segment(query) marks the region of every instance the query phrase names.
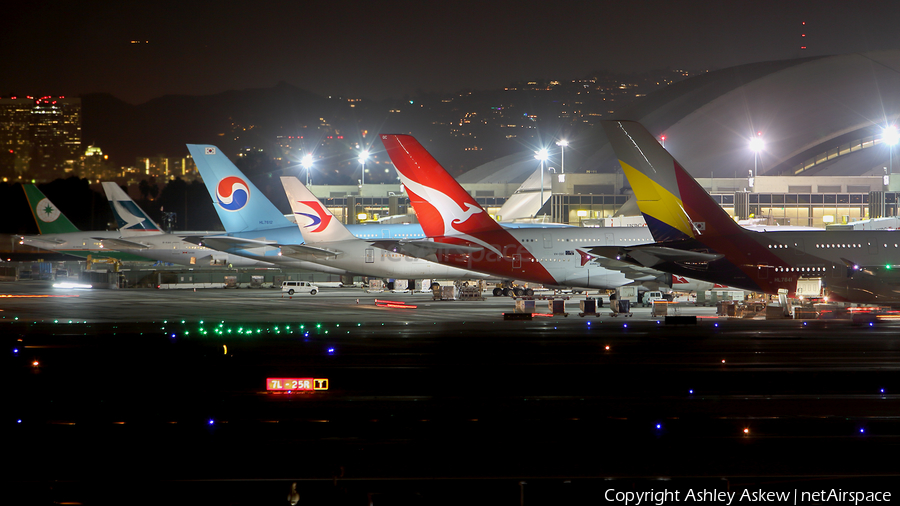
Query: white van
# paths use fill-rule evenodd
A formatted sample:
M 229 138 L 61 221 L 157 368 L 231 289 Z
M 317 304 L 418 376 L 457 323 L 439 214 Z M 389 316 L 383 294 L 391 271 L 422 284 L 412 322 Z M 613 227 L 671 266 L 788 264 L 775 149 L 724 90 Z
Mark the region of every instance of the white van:
M 284 281 L 282 285 L 282 293 L 286 292 L 290 295 L 292 295 L 296 292 L 298 293 L 307 292 L 312 295 L 317 294 L 319 289 L 318 286 L 306 281 Z
M 641 297 L 641 303 L 643 307 L 652 306 L 652 302 L 655 300 L 660 300 L 670 302 L 674 301 L 674 297 L 672 293 L 663 293 L 659 291 L 648 291 L 646 292 L 642 292 Z

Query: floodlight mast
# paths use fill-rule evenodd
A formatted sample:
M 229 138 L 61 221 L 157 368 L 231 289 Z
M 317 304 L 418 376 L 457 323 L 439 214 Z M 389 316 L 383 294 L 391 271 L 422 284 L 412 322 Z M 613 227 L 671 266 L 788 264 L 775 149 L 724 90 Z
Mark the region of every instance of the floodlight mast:
M 754 180 L 757 176 L 758 172 L 758 161 L 760 152 L 764 149 L 765 144 L 761 136 L 761 133 L 758 133 L 756 137 L 752 137 L 749 142 L 749 147 L 754 153 L 754 170 L 753 174 Z
M 900 140 L 900 133 L 896 125 L 890 125 L 883 130 L 882 140 L 888 145 L 889 153 L 889 175 L 892 175 L 893 170 L 892 167 L 892 155 L 894 147 Z
M 761 137 L 755 137 L 750 139 L 750 149 L 756 152 L 761 151 L 764 147 L 764 142 Z
M 560 140 L 555 144 L 561 147 L 561 173 L 563 174 L 565 173 L 564 166 L 564 155 L 565 149 L 568 145 L 568 141 L 564 139 Z
M 309 186 L 311 182 L 310 172 L 313 165 L 313 158 L 311 154 L 306 154 L 301 160 L 301 165 L 305 168 L 307 177 L 306 185 Z
M 537 213 L 539 213 L 543 206 L 544 200 L 544 162 L 549 158 L 549 154 L 547 148 L 543 148 L 535 153 L 535 158 L 540 160 L 540 171 L 541 183 L 540 202 L 539 207 L 534 216 L 537 217 Z
M 360 154 L 358 160 L 362 167 L 362 172 L 361 185 L 365 185 L 365 165 L 368 158 L 369 154 L 368 150 L 363 150 Z

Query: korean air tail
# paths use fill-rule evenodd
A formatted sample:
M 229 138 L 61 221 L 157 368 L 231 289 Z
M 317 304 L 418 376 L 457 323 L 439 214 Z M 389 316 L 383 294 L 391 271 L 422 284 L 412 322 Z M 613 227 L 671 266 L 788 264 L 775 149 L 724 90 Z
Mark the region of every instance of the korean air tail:
M 358 240 L 309 190 L 296 177 L 280 177 L 283 186 L 305 243 L 310 244 L 354 240 Z
M 77 227 L 63 215 L 59 209 L 33 184 L 23 184 L 22 186 L 33 215 L 37 224 L 38 228 L 40 234 L 60 234 L 80 231 Z
M 655 241 L 666 241 L 738 234 L 745 233 L 741 228 L 678 163 L 640 123 L 629 121 L 608 121 L 602 123 L 607 136 L 614 149 L 625 174 L 633 189 L 640 210 Z
M 227 233 L 256 231 L 291 226 L 293 225 L 217 147 L 212 145 L 196 145 L 188 144 L 187 146 L 206 186 L 213 200 L 214 206 Z
M 143 235 L 149 233 L 161 233 L 161 229 L 122 189 L 117 183 L 111 182 L 103 182 L 102 186 L 106 195 L 115 218 L 120 232 L 124 236 L 130 236 Z
M 389 156 L 396 168 L 418 216 L 426 236 L 433 237 L 461 235 L 470 235 L 475 233 L 502 230 L 502 228 L 475 200 L 427 151 L 416 139 L 409 135 L 382 134 L 381 138 Z

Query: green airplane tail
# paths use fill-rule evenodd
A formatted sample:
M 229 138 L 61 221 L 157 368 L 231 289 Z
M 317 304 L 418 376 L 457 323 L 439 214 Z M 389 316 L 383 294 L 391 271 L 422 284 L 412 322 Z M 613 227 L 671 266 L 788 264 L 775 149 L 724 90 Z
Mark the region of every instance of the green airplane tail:
M 56 234 L 74 232 L 80 231 L 77 227 L 63 215 L 61 211 L 33 184 L 22 184 L 23 188 L 39 230 L 39 234 Z

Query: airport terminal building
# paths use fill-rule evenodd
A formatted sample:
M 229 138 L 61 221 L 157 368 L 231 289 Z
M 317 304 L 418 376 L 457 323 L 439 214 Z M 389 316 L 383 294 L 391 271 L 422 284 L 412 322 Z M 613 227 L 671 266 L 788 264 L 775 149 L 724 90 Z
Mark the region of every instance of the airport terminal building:
M 679 82 L 649 95 L 612 118 L 641 121 L 728 212 L 742 219 L 755 218 L 771 224 L 821 227 L 833 223 L 847 223 L 885 216 L 897 216 L 900 199 L 900 149 L 894 132 L 900 118 L 900 51 L 888 51 L 755 63 L 708 73 Z M 592 226 L 619 212 L 628 200 L 630 189 L 601 128 L 588 135 L 569 140 L 564 148 L 547 138 L 551 158 L 544 162 L 543 184 L 530 185 L 533 212 L 552 222 Z M 399 185 L 313 186 L 313 192 L 347 223 L 367 221 L 413 212 Z M 490 213 L 496 214 L 528 178 L 542 167 L 532 152 L 525 152 L 493 161 L 460 176 L 459 180 Z

